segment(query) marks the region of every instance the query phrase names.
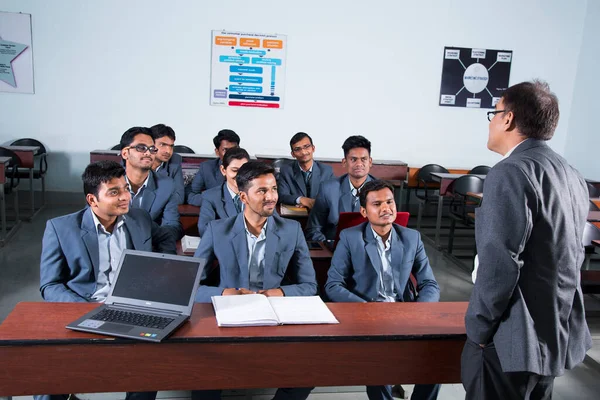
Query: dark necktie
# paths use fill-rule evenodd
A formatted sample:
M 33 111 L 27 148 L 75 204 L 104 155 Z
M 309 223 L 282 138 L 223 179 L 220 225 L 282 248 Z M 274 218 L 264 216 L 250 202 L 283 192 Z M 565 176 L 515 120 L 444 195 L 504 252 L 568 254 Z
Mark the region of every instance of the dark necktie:
M 240 213 L 241 211 L 241 201 L 238 193 L 233 199 L 234 203 L 237 213 Z
M 303 172 L 305 185 L 306 187 L 306 197 L 311 197 L 311 185 L 312 171 Z
M 352 190 L 353 199 L 352 200 L 352 211 L 354 212 L 358 212 L 360 211 L 360 207 L 358 193 L 358 189 L 354 188 Z

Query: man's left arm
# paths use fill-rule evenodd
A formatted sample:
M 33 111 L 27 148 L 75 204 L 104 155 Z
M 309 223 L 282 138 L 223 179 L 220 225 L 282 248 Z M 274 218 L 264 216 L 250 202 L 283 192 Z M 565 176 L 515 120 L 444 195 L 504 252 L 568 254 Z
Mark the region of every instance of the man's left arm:
M 174 192 L 177 197 L 177 205 L 185 203 L 185 187 L 181 164 L 178 163 L 171 166 L 175 169 L 174 170 L 173 179 L 175 188 Z
M 317 294 L 317 287 L 315 271 L 310 255 L 307 244 L 299 224 L 296 224 L 295 241 L 295 248 L 294 253 L 290 260 L 290 266 L 294 272 L 295 284 L 282 286 L 281 288 L 286 296 L 311 296 Z
M 412 272 L 417 281 L 417 291 L 418 293 L 417 302 L 435 302 L 439 301 L 440 295 L 440 288 L 435 278 L 423 245 L 420 234 L 418 234 L 418 242 Z

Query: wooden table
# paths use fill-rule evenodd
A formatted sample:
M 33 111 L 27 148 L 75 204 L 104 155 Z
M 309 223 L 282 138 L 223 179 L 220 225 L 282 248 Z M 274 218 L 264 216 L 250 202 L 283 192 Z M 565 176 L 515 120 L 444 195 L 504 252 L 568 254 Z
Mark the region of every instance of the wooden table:
M 180 215 L 180 221 L 182 225 L 185 235 L 195 236 L 199 236 L 198 228 L 198 224 L 200 207 L 192 205 L 187 204 L 183 204 L 178 206 L 178 210 Z
M 211 304 L 196 304 L 190 322 L 181 327 L 172 337 L 159 344 L 112 338 L 67 330 L 64 326 L 98 305 L 87 303 L 19 303 L 0 327 L 0 396 L 91 392 L 292 387 L 400 384 L 409 383 L 460 383 L 460 357 L 466 336 L 464 322 L 467 303 L 331 303 L 327 305 L 341 323 L 334 325 L 307 325 L 267 327 L 218 328 Z
M 441 222 L 442 216 L 443 206 L 444 202 L 443 201 L 444 197 L 448 194 L 448 190 L 453 181 L 468 174 L 442 173 L 431 173 L 430 176 L 433 181 L 439 184 L 439 196 L 438 203 L 436 224 L 435 239 L 435 245 L 438 249 L 441 248 L 440 241 Z M 471 174 L 485 180 L 486 176 L 487 175 Z
M 20 163 L 20 167 L 29 169 L 30 193 L 31 211 L 31 215 L 27 219 L 32 220 L 36 213 L 34 199 L 34 179 L 35 157 L 40 151 L 40 146 L 1 146 L 12 151 L 19 157 Z

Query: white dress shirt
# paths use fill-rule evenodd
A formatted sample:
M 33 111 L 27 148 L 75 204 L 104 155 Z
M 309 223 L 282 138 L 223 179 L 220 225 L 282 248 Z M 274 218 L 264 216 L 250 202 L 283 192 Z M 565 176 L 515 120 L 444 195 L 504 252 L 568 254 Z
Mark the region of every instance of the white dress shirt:
M 125 215 L 117 217 L 112 233 L 108 232 L 96 216 L 92 211 L 92 215 L 97 234 L 99 255 L 99 268 L 97 280 L 96 290 L 92 297 L 93 300 L 104 303 L 114 281 L 114 279 L 123 250 L 128 249 L 127 238 L 124 224 L 126 219 Z

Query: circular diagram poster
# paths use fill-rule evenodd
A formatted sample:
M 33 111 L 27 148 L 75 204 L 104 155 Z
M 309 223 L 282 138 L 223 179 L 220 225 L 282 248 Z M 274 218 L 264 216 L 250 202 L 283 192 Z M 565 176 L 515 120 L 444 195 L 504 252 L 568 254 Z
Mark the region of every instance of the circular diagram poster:
M 453 47 L 445 47 L 442 72 L 439 105 L 444 106 L 476 108 L 493 108 L 509 85 L 510 70 L 512 59 L 512 51 Z

